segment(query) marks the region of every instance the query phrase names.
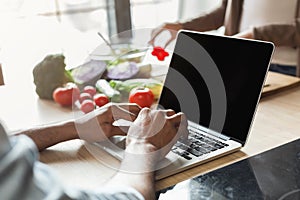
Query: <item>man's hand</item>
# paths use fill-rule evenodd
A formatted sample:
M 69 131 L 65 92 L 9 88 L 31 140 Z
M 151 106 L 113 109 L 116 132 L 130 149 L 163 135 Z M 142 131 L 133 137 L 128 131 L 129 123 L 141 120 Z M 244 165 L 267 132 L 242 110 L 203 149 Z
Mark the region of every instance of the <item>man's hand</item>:
M 128 132 L 127 139 L 127 143 L 126 152 L 132 154 L 139 154 L 145 157 L 149 157 L 150 161 L 155 163 L 161 160 L 168 154 L 172 147 L 180 137 L 187 138 L 188 134 L 186 116 L 182 113 L 176 113 L 172 110 L 151 110 L 145 107 L 140 113 L 137 118 L 131 126 Z
M 136 104 L 122 103 L 124 104 L 113 104 L 109 103 L 99 109 L 95 110 L 87 114 L 82 118 L 78 119 L 75 124 L 79 137 L 84 140 L 91 142 L 99 142 L 116 135 L 126 135 L 129 127 L 127 126 L 114 126 L 114 122 L 120 119 L 123 119 L 129 121 L 134 121 L 139 113 L 141 108 Z
M 177 33 L 181 28 L 182 30 L 182 25 L 179 23 L 166 23 L 161 26 L 153 30 L 151 34 L 151 38 L 149 42 L 148 43 L 153 46 L 155 46 L 155 41 L 159 34 L 160 35 L 163 31 L 167 31 L 170 32 L 171 36 L 164 46 L 163 48 L 166 48 L 176 37 Z
M 37 147 L 40 151 L 51 146 L 61 142 L 70 140 L 75 139 L 82 139 L 91 142 L 103 141 L 112 136 L 117 135 L 126 135 L 129 127 L 118 127 L 113 125 L 114 121 L 120 119 L 124 119 L 129 121 L 133 121 L 137 116 L 140 110 L 139 106 L 135 104 L 108 104 L 83 116 L 76 120 L 66 121 L 60 123 L 45 125 L 25 130 L 21 130 L 15 133 L 16 135 L 20 135 L 24 134 L 28 136 L 33 140 Z
M 176 113 L 172 110 L 151 110 L 147 108 L 143 108 L 129 130 L 127 136 L 127 146 L 125 152 L 125 156 L 123 160 L 119 171 L 113 179 L 108 184 L 114 185 L 121 184 L 132 187 L 139 191 L 146 199 L 155 199 L 154 172 L 157 163 L 166 156 L 172 147 L 180 137 L 187 138 L 188 134 L 186 116 L 182 113 Z

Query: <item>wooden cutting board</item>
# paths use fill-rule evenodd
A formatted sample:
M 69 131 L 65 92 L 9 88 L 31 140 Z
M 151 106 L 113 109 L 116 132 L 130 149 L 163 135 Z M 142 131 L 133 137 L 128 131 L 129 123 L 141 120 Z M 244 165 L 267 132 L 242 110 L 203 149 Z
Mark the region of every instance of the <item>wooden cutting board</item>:
M 278 73 L 272 72 L 268 72 L 267 79 L 264 86 L 262 94 L 262 97 L 264 97 L 280 92 L 285 91 L 289 89 L 300 85 L 300 78 L 286 75 Z
M 3 76 L 1 62 L 0 65 L 0 86 L 3 85 L 4 85 L 4 80 Z

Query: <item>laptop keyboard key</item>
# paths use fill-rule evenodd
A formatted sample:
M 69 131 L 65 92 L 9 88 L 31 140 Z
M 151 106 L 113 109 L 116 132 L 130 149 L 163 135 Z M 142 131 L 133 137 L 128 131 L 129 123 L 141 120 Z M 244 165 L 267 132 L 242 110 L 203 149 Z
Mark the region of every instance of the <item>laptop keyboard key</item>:
M 190 157 L 190 153 L 191 154 L 196 157 L 198 157 L 216 150 L 223 148 L 228 145 L 216 139 L 210 137 L 202 133 L 199 133 L 202 131 L 195 128 L 196 127 L 192 127 L 188 129 L 190 133 L 188 137 L 188 144 L 180 142 L 180 141 L 177 142 L 172 149 L 173 152 L 184 158 L 188 160 L 193 159 Z
M 204 154 L 194 149 L 190 148 L 187 150 L 187 151 L 193 155 L 197 157 L 201 156 L 202 155 Z

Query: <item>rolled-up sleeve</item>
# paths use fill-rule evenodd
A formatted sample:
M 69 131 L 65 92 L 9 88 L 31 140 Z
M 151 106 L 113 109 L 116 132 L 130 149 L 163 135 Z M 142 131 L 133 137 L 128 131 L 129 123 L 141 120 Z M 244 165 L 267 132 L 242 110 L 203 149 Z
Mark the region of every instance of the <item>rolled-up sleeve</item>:
M 1 199 L 25 199 L 36 200 L 47 199 L 51 200 L 58 199 L 110 199 L 122 200 L 129 199 L 144 199 L 142 195 L 133 188 L 123 186 L 117 187 L 107 187 L 96 190 L 83 190 L 67 187 L 61 184 L 59 180 L 50 168 L 36 160 L 38 157 L 38 152 L 35 145 L 31 139 L 26 136 L 15 136 L 6 141 L 7 149 L 2 151 L 0 155 L 0 189 Z M 4 146 L 5 141 L 1 140 L 0 144 Z
M 222 1 L 221 5 L 216 8 L 212 11 L 206 14 L 203 14 L 196 18 L 190 20 L 186 22 L 181 24 L 183 28 L 183 29 L 199 31 L 209 31 L 217 29 L 224 25 L 225 16 L 227 5 L 227 0 L 222 0 Z
M 295 47 L 300 46 L 300 18 L 297 18 L 294 23 L 290 24 L 271 24 L 263 26 L 254 27 L 253 31 L 255 40 L 256 39 L 263 40 L 272 42 L 277 46 L 286 46 Z

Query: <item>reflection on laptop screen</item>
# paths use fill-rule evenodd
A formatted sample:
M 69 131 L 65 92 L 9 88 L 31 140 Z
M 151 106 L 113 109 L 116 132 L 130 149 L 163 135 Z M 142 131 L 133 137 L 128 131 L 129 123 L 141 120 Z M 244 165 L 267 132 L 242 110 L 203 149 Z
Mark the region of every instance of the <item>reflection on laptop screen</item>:
M 249 131 L 257 104 L 273 50 L 273 45 L 270 43 L 240 39 L 181 31 L 178 35 L 176 44 L 162 93 L 159 101 L 160 107 L 173 109 L 177 112 L 182 111 L 187 115 L 188 119 L 201 125 L 245 143 L 246 138 Z

